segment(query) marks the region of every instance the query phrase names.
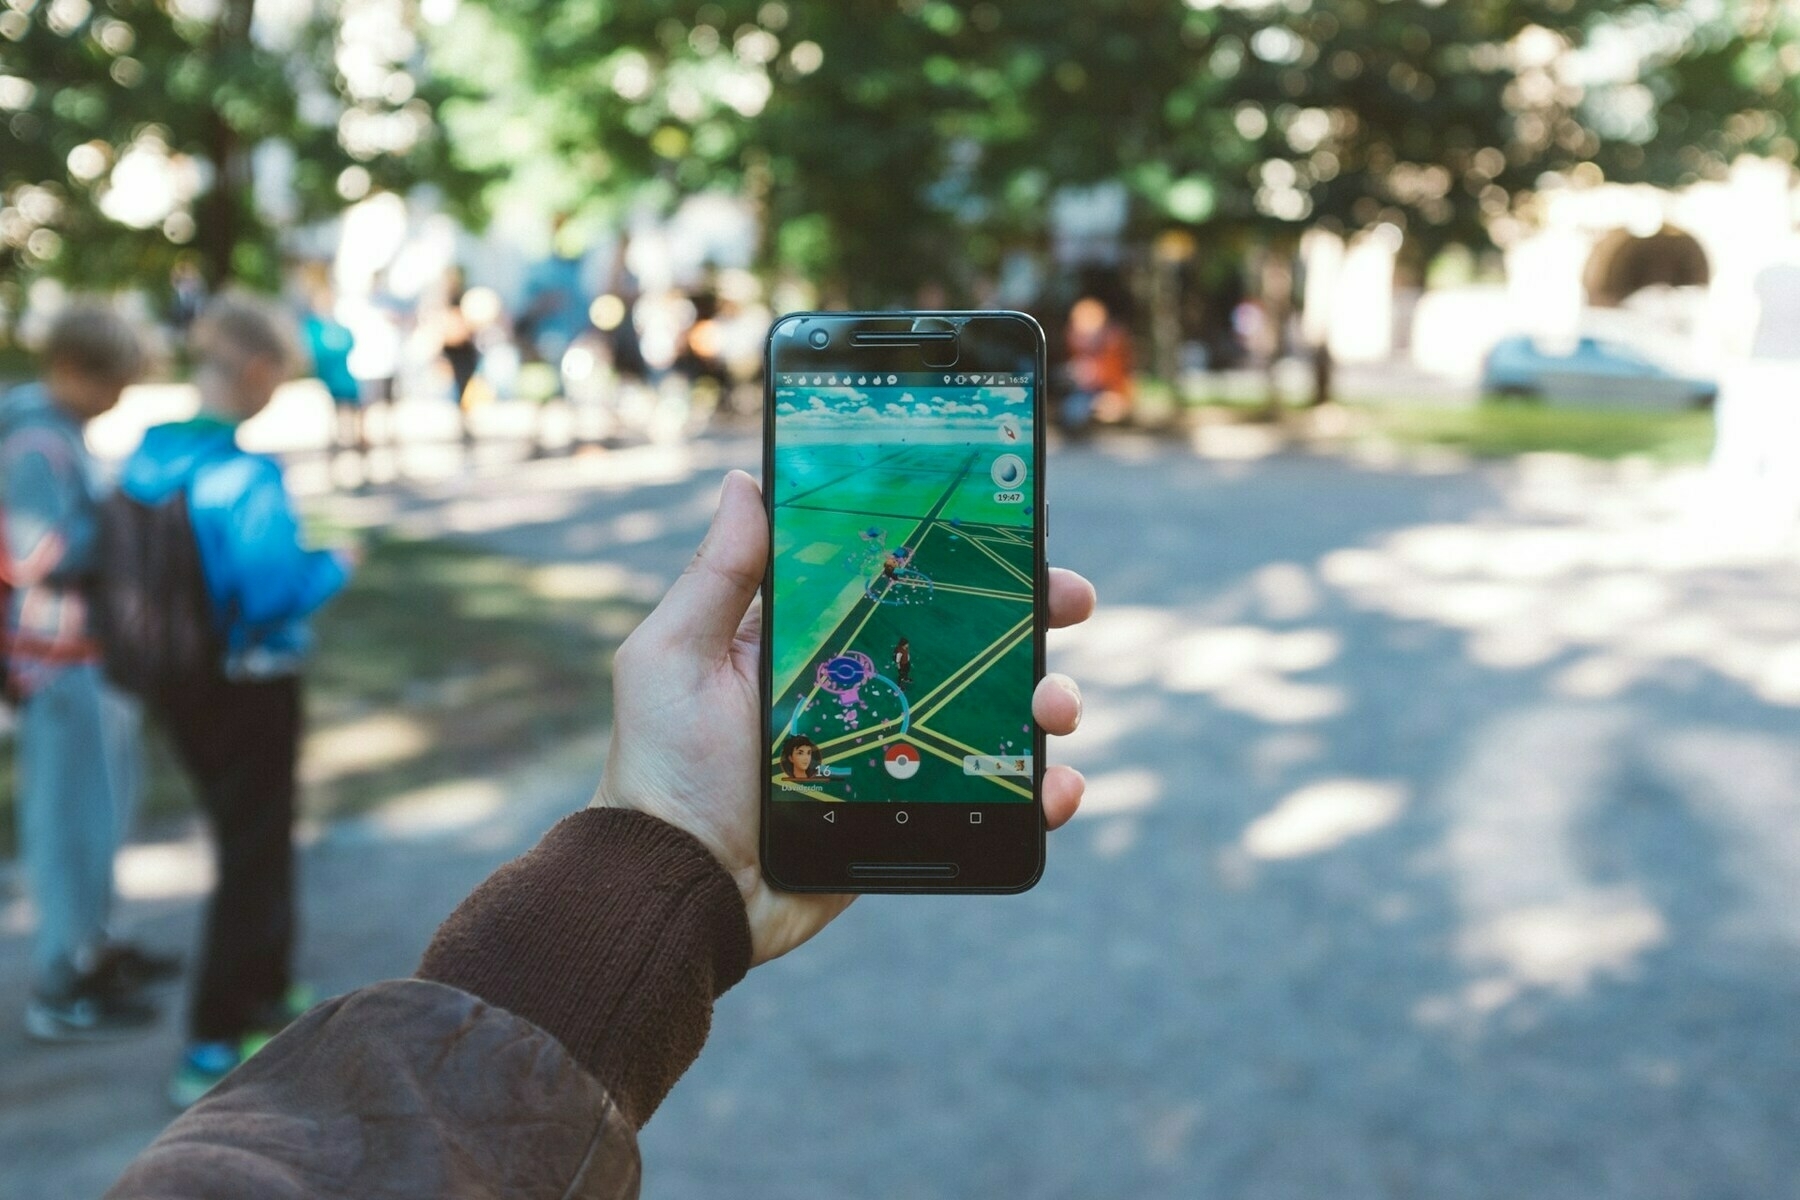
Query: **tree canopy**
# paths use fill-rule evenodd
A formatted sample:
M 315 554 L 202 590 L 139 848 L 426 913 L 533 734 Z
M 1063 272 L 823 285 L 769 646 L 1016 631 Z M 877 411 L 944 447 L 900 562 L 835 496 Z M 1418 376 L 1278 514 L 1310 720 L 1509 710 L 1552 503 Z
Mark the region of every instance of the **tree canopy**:
M 847 299 L 886 303 L 929 279 L 961 280 L 994 268 L 1008 247 L 1041 245 L 1058 189 L 1112 180 L 1126 188 L 1133 235 L 1183 228 L 1282 237 L 1314 222 L 1346 231 L 1391 222 L 1424 248 L 1506 234 L 1548 174 L 1677 184 L 1721 173 L 1740 151 L 1794 159 L 1800 16 L 1767 0 L 1719 0 L 1707 7 L 1654 0 L 962 0 L 462 0 L 323 0 L 322 7 L 256 11 L 248 0 L 0 0 L 0 275 L 47 269 L 94 284 L 157 276 L 178 254 L 200 251 L 212 276 L 272 277 L 276 227 L 310 219 L 377 188 L 436 182 L 458 199 L 524 197 L 553 214 L 601 213 L 720 188 L 747 194 L 764 217 L 763 262 L 803 272 Z M 291 185 L 260 196 L 251 185 L 251 157 Z
M 439 65 L 485 100 L 448 115 L 457 146 L 485 145 L 481 165 L 532 172 L 524 158 L 557 164 L 559 204 L 610 203 L 640 187 L 665 196 L 712 187 L 746 187 L 769 219 L 768 258 L 841 283 L 851 297 L 890 299 L 922 280 L 990 266 L 1006 244 L 1041 237 L 1055 189 L 1110 179 L 1128 186 L 1138 233 L 1172 225 L 1293 229 L 1312 221 L 1348 230 L 1390 221 L 1427 247 L 1480 241 L 1509 221 L 1547 173 L 1585 172 L 1672 185 L 1719 173 L 1738 150 L 1792 156 L 1799 47 L 1792 9 L 1746 0 L 1727 0 L 1700 17 L 1698 6 L 1609 0 L 1042 0 L 1020 5 L 944 0 L 840 0 L 834 3 L 563 0 L 477 0 L 445 31 Z

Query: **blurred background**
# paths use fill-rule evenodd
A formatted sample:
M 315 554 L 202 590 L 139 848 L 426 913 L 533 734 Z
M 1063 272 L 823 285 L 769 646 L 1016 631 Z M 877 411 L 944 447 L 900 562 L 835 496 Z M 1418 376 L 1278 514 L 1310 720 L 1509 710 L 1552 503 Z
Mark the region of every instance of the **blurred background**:
M 1051 641 L 1051 662 L 1087 688 L 1086 726 L 1056 752 L 1089 773 L 1089 798 L 1034 892 L 1013 899 L 867 899 L 804 951 L 759 971 L 720 1002 L 710 1048 L 645 1131 L 646 1197 L 1775 1197 L 1800 1195 L 1800 145 L 1800 10 L 1781 0 L 765 0 L 0 0 L 0 385 L 32 377 L 34 339 L 71 295 L 106 296 L 153 335 L 157 371 L 89 432 L 103 459 L 128 453 L 147 424 L 193 410 L 183 333 L 208 296 L 235 285 L 282 296 L 315 363 L 244 436 L 282 459 L 320 537 L 362 539 L 368 565 L 322 623 L 305 750 L 301 973 L 324 995 L 411 970 L 432 928 L 470 886 L 588 796 L 604 756 L 610 653 L 681 568 L 708 518 L 721 471 L 759 462 L 760 341 L 774 315 L 801 307 L 1011 307 L 1036 314 L 1052 340 L 1054 558 L 1095 578 L 1102 612 Z M 172 1116 L 161 1095 L 178 1030 L 110 1047 L 38 1048 L 22 1034 L 32 905 L 17 868 L 0 863 L 0 1196 L 96 1196 Z M 155 947 L 188 949 L 213 866 L 167 751 L 153 747 L 149 805 L 118 865 L 125 926 Z M 10 763 L 0 788 L 0 859 L 13 850 Z

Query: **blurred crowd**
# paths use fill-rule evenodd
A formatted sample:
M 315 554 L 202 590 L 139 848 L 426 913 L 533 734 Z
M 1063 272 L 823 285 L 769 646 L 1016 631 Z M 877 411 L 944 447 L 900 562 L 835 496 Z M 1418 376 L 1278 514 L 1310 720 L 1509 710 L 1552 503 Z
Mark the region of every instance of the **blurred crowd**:
M 754 412 L 760 401 L 762 341 L 772 318 L 752 281 L 709 279 L 696 288 L 640 289 L 627 272 L 597 294 L 585 287 L 582 260 L 552 255 L 530 267 L 520 299 L 510 307 L 496 287 L 471 283 L 461 268 L 451 268 L 434 284 L 409 297 L 398 294 L 381 274 L 363 295 L 334 289 L 329 263 L 304 263 L 296 269 L 292 291 L 312 369 L 338 409 L 337 438 L 340 448 L 367 451 L 371 441 L 370 411 L 415 398 L 442 398 L 459 408 L 465 445 L 475 444 L 473 413 L 496 401 L 518 401 L 565 410 L 573 447 L 614 438 L 679 436 L 700 429 L 717 411 Z

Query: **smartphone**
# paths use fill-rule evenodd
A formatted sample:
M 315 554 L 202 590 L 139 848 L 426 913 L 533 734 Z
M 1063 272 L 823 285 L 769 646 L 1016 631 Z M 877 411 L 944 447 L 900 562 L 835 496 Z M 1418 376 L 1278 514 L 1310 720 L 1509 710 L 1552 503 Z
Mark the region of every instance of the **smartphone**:
M 763 587 L 762 680 L 767 756 L 761 770 L 763 870 L 770 884 L 783 890 L 834 892 L 1019 892 L 1041 877 L 1046 847 L 1041 801 L 1044 738 L 1031 713 L 1032 692 L 1044 671 L 1045 595 L 1044 411 L 1045 341 L 1037 322 L 1019 312 L 792 313 L 776 322 L 769 335 L 765 367 L 764 484 L 772 551 Z

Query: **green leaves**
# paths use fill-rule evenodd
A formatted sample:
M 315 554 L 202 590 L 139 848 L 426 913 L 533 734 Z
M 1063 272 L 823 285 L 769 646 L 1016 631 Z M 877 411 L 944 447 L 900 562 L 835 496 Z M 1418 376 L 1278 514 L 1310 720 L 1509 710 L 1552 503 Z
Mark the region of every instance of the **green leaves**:
M 1548 172 L 1676 184 L 1718 174 L 1740 152 L 1796 158 L 1800 10 L 1759 0 L 1722 0 L 1709 8 L 1650 0 L 1316 0 L 1258 5 L 1236 0 L 631 0 L 430 0 L 416 7 L 377 0 L 329 0 L 303 28 L 248 34 L 249 0 L 0 0 L 0 282 L 47 270 L 92 283 L 160 280 L 175 255 L 204 247 L 216 273 L 274 259 L 277 234 L 246 195 L 209 209 L 201 196 L 243 173 L 219 165 L 272 139 L 295 147 L 299 216 L 325 214 L 366 189 L 433 181 L 470 220 L 501 201 L 591 217 L 716 189 L 746 195 L 767 223 L 764 262 L 807 271 L 836 298 L 885 305 L 932 280 L 966 292 L 1013 248 L 1042 249 L 1050 202 L 1060 189 L 1116 179 L 1132 191 L 1131 237 L 1179 226 L 1229 238 L 1285 236 L 1314 221 L 1348 229 L 1393 223 L 1421 250 L 1482 240 L 1506 223 Z M 105 211 L 114 171 L 134 151 L 164 155 L 187 182 L 170 211 L 136 227 Z M 225 212 L 236 213 L 222 247 L 208 240 Z

